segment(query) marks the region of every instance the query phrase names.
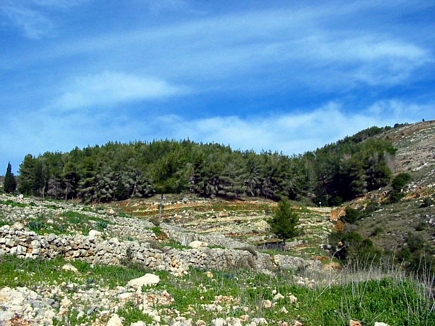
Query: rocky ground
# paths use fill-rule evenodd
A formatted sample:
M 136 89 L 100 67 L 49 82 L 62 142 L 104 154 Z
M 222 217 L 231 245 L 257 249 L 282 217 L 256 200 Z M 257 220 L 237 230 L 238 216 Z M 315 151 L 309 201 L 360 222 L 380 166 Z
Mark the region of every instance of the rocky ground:
M 71 260 L 79 259 L 94 264 L 110 264 L 121 265 L 127 260 L 141 264 L 152 271 L 168 271 L 176 278 L 188 273 L 189 266 L 206 270 L 231 270 L 243 268 L 259 273 L 273 274 L 278 268 L 291 269 L 301 268 L 321 271 L 323 267 L 319 260 L 319 244 L 323 242 L 331 228 L 328 209 L 301 209 L 301 228 L 306 236 L 288 244 L 287 253 L 260 251 L 257 246 L 271 241 L 265 220 L 270 214 L 270 210 L 275 204 L 255 201 L 247 202 L 204 202 L 183 198 L 179 201 L 166 199 L 162 216 L 156 224 L 159 203 L 127 203 L 139 211 L 148 211 L 147 216 L 138 218 L 124 213 L 119 214 L 119 207 L 102 206 L 90 208 L 72 203 L 52 202 L 3 195 L 0 199 L 0 256 L 10 254 L 29 259 L 47 258 L 54 259 L 59 256 Z M 172 311 L 171 318 L 167 318 L 155 309 L 156 305 L 164 305 L 174 299 L 166 291 L 141 291 L 141 286 L 132 286 L 135 280 L 119 284 L 113 288 L 83 281 L 84 276 L 72 264 L 66 263 L 53 272 L 68 272 L 77 273 L 77 282 L 69 280 L 59 281 L 54 284 L 41 282 L 30 286 L 5 287 L 0 290 L 0 325 L 52 325 L 54 320 L 69 321 L 63 317 L 73 312 L 77 320 L 98 311 L 98 316 L 91 322 L 95 325 L 123 325 L 115 312 L 127 302 L 135 302 L 152 320 L 147 324 L 162 325 L 192 325 L 192 321 Z M 217 318 L 213 325 L 241 325 L 243 321 L 234 317 L 231 321 Z M 242 325 L 257 325 L 266 324 L 266 320 L 250 318 L 248 313 Z M 304 277 L 300 277 L 294 281 L 301 285 L 312 286 L 315 281 Z M 223 309 L 218 299 L 209 309 Z M 316 254 L 311 254 L 307 248 L 315 243 Z M 195 325 L 201 325 L 201 320 L 197 320 Z M 151 273 L 147 277 L 157 277 Z M 80 216 L 82 221 L 75 221 Z
M 344 208 L 333 209 L 318 207 L 295 207 L 299 213 L 303 235 L 287 244 L 284 253 L 275 249 L 276 241 L 268 232 L 266 220 L 277 203 L 271 201 L 248 199 L 235 201 L 211 200 L 179 195 L 166 195 L 163 201 L 155 198 L 122 202 L 108 206 L 98 205 L 92 207 L 69 203 L 43 201 L 1 195 L 0 200 L 0 263 L 5 264 L 9 254 L 33 260 L 43 257 L 55 261 L 57 256 L 68 259 L 59 265 L 51 265 L 53 275 L 58 275 L 54 281 L 38 280 L 39 270 L 29 272 L 25 265 L 9 273 L 16 275 L 10 282 L 12 286 L 0 287 L 0 325 L 208 325 L 305 325 L 300 318 L 268 320 L 255 314 L 252 307 L 244 306 L 236 295 L 216 295 L 200 307 L 216 317 L 206 321 L 186 313 L 167 308 L 175 299 L 174 293 L 158 287 L 158 273 L 166 272 L 174 279 L 180 279 L 196 267 L 209 282 L 225 282 L 225 278 L 232 274 L 215 274 L 213 270 L 234 270 L 241 268 L 252 273 L 263 273 L 270 276 L 280 270 L 295 270 L 312 271 L 306 275 L 294 274 L 294 282 L 300 286 L 313 287 L 321 283 L 332 284 L 338 275 L 326 252 L 321 247 L 328 246 L 327 237 Z M 406 233 L 415 231 L 416 225 L 424 225 L 425 239 L 434 242 L 435 215 L 432 207 L 422 207 L 423 198 L 434 196 L 435 174 L 435 122 L 427 122 L 392 129 L 383 136 L 391 138 L 398 150 L 394 164 L 396 172 L 405 171 L 412 174 L 413 180 L 405 200 L 394 206 L 379 209 L 373 216 L 360 222 L 358 227 L 363 236 L 386 248 L 394 249 L 400 246 Z M 118 265 L 142 264 L 148 270 L 140 275 L 119 276 L 116 286 L 111 286 L 103 279 L 97 280 L 92 276 L 100 265 Z M 284 299 L 290 308 L 299 299 L 290 293 L 283 293 L 271 288 L 270 299 L 258 301 L 259 309 L 274 310 L 277 315 L 286 315 L 278 303 Z M 384 188 L 352 203 L 354 207 L 365 205 L 374 196 L 381 198 Z M 143 313 L 133 321 L 127 323 L 121 312 L 134 308 Z M 245 312 L 233 317 L 220 318 L 218 312 L 235 309 Z M 207 283 L 198 286 L 201 293 L 207 293 Z M 86 269 L 75 261 L 87 261 Z M 144 288 L 136 282 L 150 282 Z M 313 271 L 319 275 L 315 279 L 311 277 Z M 22 275 L 28 281 L 20 283 Z
M 434 170 L 435 162 L 435 121 L 428 121 L 426 122 L 406 125 L 399 128 L 394 128 L 381 135 L 381 137 L 387 138 L 393 141 L 394 146 L 397 150 L 394 161 L 393 167 L 396 172 L 405 172 L 413 174 L 415 183 L 422 187 L 435 187 L 435 174 Z

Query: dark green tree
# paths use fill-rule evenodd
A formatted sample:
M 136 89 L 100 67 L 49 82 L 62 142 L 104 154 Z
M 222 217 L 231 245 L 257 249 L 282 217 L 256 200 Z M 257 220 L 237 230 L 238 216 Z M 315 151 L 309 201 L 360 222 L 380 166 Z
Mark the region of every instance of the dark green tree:
M 287 156 L 280 153 L 268 151 L 258 154 L 252 151 L 233 150 L 228 146 L 212 143 L 195 143 L 188 140 L 181 141 L 169 140 L 146 142 L 137 141 L 127 144 L 115 142 L 80 149 L 76 147 L 68 153 L 47 152 L 37 157 L 28 154 L 20 166 L 17 180 L 19 192 L 28 195 L 70 199 L 77 198 L 91 202 L 105 202 L 136 197 L 148 197 L 158 193 L 182 193 L 188 191 L 204 197 L 240 198 L 246 196 L 255 196 L 277 200 L 281 198 L 288 198 L 293 200 L 308 199 L 323 205 L 336 205 L 388 184 L 391 176 L 388 163 L 394 154 L 394 149 L 390 141 L 370 138 L 386 129 L 373 127 L 340 141 L 303 155 Z
M 27 154 L 24 158 L 23 162 L 21 163 L 19 168 L 18 187 L 19 192 L 25 195 L 35 195 L 34 191 L 35 183 L 35 168 L 37 160 L 31 154 Z
M 12 193 L 16 190 L 17 184 L 16 179 L 13 173 L 12 172 L 12 168 L 10 163 L 8 163 L 4 181 L 4 191 L 7 193 Z
M 287 199 L 282 199 L 278 204 L 278 208 L 274 213 L 272 218 L 268 219 L 267 222 L 270 227 L 270 231 L 282 240 L 284 246 L 286 241 L 297 236 L 301 233 L 297 228 L 299 220 L 299 216 L 291 207 L 290 201 Z

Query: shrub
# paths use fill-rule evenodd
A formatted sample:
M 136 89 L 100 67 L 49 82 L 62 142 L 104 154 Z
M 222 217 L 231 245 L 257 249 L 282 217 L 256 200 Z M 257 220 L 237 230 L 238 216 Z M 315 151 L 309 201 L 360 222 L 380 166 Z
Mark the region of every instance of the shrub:
M 152 227 L 151 229 L 157 238 L 161 240 L 165 240 L 168 239 L 168 235 L 158 226 L 154 226 L 156 227 Z
M 101 231 L 102 230 L 106 229 L 108 225 L 108 223 L 106 221 L 100 220 L 98 222 L 97 220 L 96 227 L 97 229 Z
M 373 201 L 373 199 L 365 208 L 364 212 L 366 216 L 374 212 L 379 209 L 379 203 L 377 201 Z
M 426 227 L 426 223 L 423 221 L 419 222 L 415 227 L 415 231 L 423 231 Z
M 376 227 L 371 234 L 371 236 L 376 236 L 384 232 L 383 228 L 379 227 Z
M 332 197 L 331 204 L 333 206 L 340 206 L 344 202 L 342 197 L 341 196 L 337 196 L 333 198 Z
M 37 232 L 43 230 L 45 226 L 45 223 L 43 221 L 37 220 L 33 220 L 35 221 L 30 221 L 28 224 L 29 230 Z
M 434 204 L 434 200 L 430 197 L 425 197 L 423 200 L 422 204 L 419 206 L 423 208 L 425 207 L 429 207 Z
M 406 242 L 407 246 L 401 249 L 398 254 L 397 259 L 406 269 L 407 271 L 421 276 L 425 276 L 430 275 L 435 273 L 435 260 L 431 251 L 431 247 L 427 245 L 423 237 L 419 234 L 409 233 Z
M 409 233 L 407 238 L 406 243 L 411 253 L 414 252 L 424 249 L 425 243 L 423 238 L 421 235 L 413 233 Z
M 397 191 L 393 190 L 390 195 L 389 201 L 391 202 L 389 203 L 396 203 L 400 201 L 404 196 L 404 194 L 399 191 Z
M 357 233 L 353 231 L 348 232 L 334 232 L 330 235 L 329 240 L 340 244 L 334 252 L 332 252 L 334 257 L 353 266 L 364 267 L 368 267 L 375 262 L 378 263 L 381 259 L 383 255 L 381 251 L 375 247 L 372 241 L 367 238 L 363 238 Z
M 407 173 L 400 173 L 393 179 L 392 184 L 392 191 L 390 195 L 390 202 L 393 203 L 400 201 L 401 198 L 403 198 L 404 194 L 403 195 L 402 190 L 405 186 L 407 184 L 411 181 L 411 176 Z
M 363 217 L 362 213 L 358 210 L 350 207 L 347 207 L 345 211 L 345 216 L 342 217 L 342 220 L 345 222 L 353 224 L 355 222 Z
M 397 190 L 399 191 L 403 189 L 405 185 L 409 183 L 411 181 L 411 177 L 410 174 L 406 173 L 400 173 L 394 178 L 392 182 L 392 186 L 393 190 Z

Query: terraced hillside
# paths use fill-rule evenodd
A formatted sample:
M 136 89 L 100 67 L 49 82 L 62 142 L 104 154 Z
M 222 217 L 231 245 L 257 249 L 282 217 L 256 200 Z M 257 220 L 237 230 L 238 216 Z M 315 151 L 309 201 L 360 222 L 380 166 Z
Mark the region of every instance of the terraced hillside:
M 392 139 L 398 151 L 394 163 L 395 173 L 409 172 L 413 181 L 404 189 L 405 197 L 397 203 L 384 205 L 390 187 L 382 188 L 341 206 L 332 208 L 292 203 L 300 218 L 301 235 L 289 242 L 283 250 L 276 247 L 277 239 L 269 232 L 267 222 L 277 205 L 274 201 L 248 197 L 235 200 L 207 199 L 188 194 L 128 200 L 109 204 L 83 205 L 77 202 L 50 201 L 33 198 L 2 196 L 0 202 L 0 325 L 125 325 L 129 326 L 158 325 L 250 325 L 300 325 L 435 325 L 432 285 L 433 275 L 427 275 L 425 280 L 406 276 L 401 268 L 384 269 L 371 265 L 368 270 L 343 268 L 322 248 L 328 246 L 328 235 L 339 227 L 350 228 L 379 247 L 393 251 L 404 248 L 410 233 L 417 234 L 426 245 L 435 246 L 435 209 L 430 200 L 435 199 L 435 122 L 425 122 L 391 129 L 380 136 Z M 348 205 L 362 211 L 372 202 L 379 204 L 378 208 L 349 227 L 338 221 Z
M 217 199 L 207 199 L 178 195 L 166 195 L 163 201 L 147 200 L 141 200 L 127 201 L 115 204 L 115 208 L 141 218 L 147 218 L 159 216 L 159 205 L 163 204 L 164 208 L 161 213 L 161 222 L 181 227 L 186 230 L 201 235 L 220 234 L 230 239 L 234 239 L 259 248 L 268 248 L 278 241 L 269 231 L 269 227 L 266 221 L 270 217 L 277 204 L 271 200 L 258 199 L 234 200 L 230 201 Z M 288 244 L 289 250 L 294 254 L 308 259 L 313 257 L 324 256 L 325 252 L 319 249 L 321 244 L 325 243 L 333 225 L 330 219 L 331 208 L 325 207 L 309 207 L 294 203 L 294 208 L 300 216 L 299 228 L 303 231 L 301 236 Z

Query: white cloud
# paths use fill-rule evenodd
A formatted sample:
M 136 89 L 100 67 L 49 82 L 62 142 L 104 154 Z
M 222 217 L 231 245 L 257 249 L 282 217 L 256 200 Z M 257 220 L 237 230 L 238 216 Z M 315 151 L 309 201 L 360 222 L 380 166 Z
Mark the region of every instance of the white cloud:
M 108 24 L 103 13 L 66 11 L 89 0 L 0 0 L 1 30 L 9 38 L 8 24 L 13 24 L 34 39 L 55 35 L 39 43 L 13 38 L 11 45 L 0 52 L 0 69 L 4 72 L 1 91 L 6 112 L 21 111 L 14 124 L 4 123 L 2 145 L 11 144 L 11 153 L 23 150 L 36 154 L 48 150 L 63 150 L 114 140 L 125 141 L 170 138 L 230 144 L 233 148 L 283 151 L 289 154 L 310 150 L 374 125 L 382 126 L 433 118 L 433 106 L 420 104 L 432 95 L 430 72 L 434 69 L 434 44 L 430 41 L 435 34 L 425 13 L 422 21 L 418 20 L 427 2 L 393 2 L 365 1 L 361 2 L 323 1 L 313 5 L 293 2 L 241 4 L 235 6 L 178 0 L 150 1 L 152 12 L 168 16 L 154 17 L 147 8 L 144 0 L 135 1 L 138 7 L 119 5 L 121 15 L 113 14 L 113 24 Z M 79 21 L 83 16 L 95 17 L 95 21 L 85 20 L 80 28 L 70 28 L 70 23 Z M 139 19 L 119 21 L 140 6 Z M 148 110 L 146 118 L 141 100 L 160 102 Z M 318 109 L 309 111 L 302 107 L 294 114 L 295 106 L 302 106 L 305 100 L 310 108 L 317 104 Z M 186 94 L 179 108 L 173 101 L 163 102 Z M 198 8 L 213 9 L 201 15 L 191 11 Z M 196 106 L 201 109 L 204 120 L 194 116 Z M 401 100 L 388 98 L 402 90 Z M 47 108 L 45 112 L 33 106 L 35 102 Z M 413 19 L 402 22 L 403 14 Z M 64 24 L 56 35 L 57 24 Z M 104 7 L 89 6 L 89 10 L 99 9 Z M 222 112 L 211 112 L 218 107 L 222 107 Z M 251 112 L 251 117 L 241 118 L 247 112 Z M 361 107 L 370 100 L 375 103 Z M 336 101 L 320 106 L 331 99 Z M 160 114 L 153 113 L 161 107 Z
M 212 142 L 229 145 L 234 149 L 262 151 L 267 150 L 278 151 L 290 155 L 303 153 L 321 147 L 372 126 L 392 126 L 396 123 L 411 123 L 421 121 L 422 118 L 433 119 L 434 102 L 423 105 L 396 100 L 375 102 L 358 113 L 349 112 L 346 105 L 336 102 L 330 102 L 314 110 L 297 113 L 288 113 L 259 117 L 242 118 L 235 115 L 227 117 L 217 115 L 210 118 L 188 120 L 178 115 L 158 115 L 148 116 L 146 120 L 129 117 L 123 113 L 116 113 L 116 119 L 113 119 L 114 112 L 93 112 L 91 117 L 87 111 L 76 111 L 69 114 L 67 119 L 55 114 L 42 114 L 37 110 L 30 112 L 21 112 L 4 120 L 5 126 L 0 136 L 0 152 L 7 153 L 8 157 L 3 157 L 0 167 L 6 167 L 9 160 L 16 170 L 27 152 L 37 156 L 47 151 L 56 151 L 67 152 L 78 146 L 79 148 L 101 144 L 111 141 L 127 142 L 136 140 L 149 141 L 163 139 L 188 139 L 198 142 Z
M 404 118 L 411 119 L 411 121 L 420 121 L 427 118 L 431 119 L 433 114 L 435 103 L 425 104 L 418 104 L 410 102 L 405 102 L 394 99 L 388 100 L 382 100 L 375 103 L 368 107 L 367 112 L 375 116 L 381 117 L 385 120 L 389 122 L 390 125 L 397 123 L 403 122 Z
M 21 66 L 26 61 L 71 60 L 80 59 L 80 65 L 102 70 L 109 66 L 114 70 L 143 72 L 167 80 L 182 80 L 196 87 L 231 90 L 236 87 L 251 91 L 254 87 L 261 88 L 266 84 L 272 88 L 285 85 L 288 90 L 303 88 L 314 90 L 347 90 L 361 86 L 389 86 L 406 82 L 420 68 L 434 61 L 430 47 L 396 31 L 390 27 L 384 30 L 366 24 L 359 28 L 347 28 L 353 24 L 357 24 L 361 14 L 374 9 L 371 2 L 363 5 L 337 4 L 295 8 L 260 10 L 210 16 L 195 16 L 168 24 L 142 27 L 129 32 L 101 34 L 84 39 L 82 34 L 79 40 L 69 39 L 46 49 L 45 53 L 29 53 L 27 59 L 20 57 L 15 65 Z M 166 3 L 154 2 L 170 8 L 184 5 L 184 1 L 170 0 Z M 55 0 L 38 0 L 50 3 Z M 264 76 L 268 78 L 257 82 Z M 351 18 L 356 21 L 350 23 Z
M 165 81 L 153 78 L 141 77 L 125 73 L 111 72 L 104 72 L 104 73 L 82 77 L 78 77 L 73 80 L 65 87 L 61 96 L 53 102 L 53 109 L 71 110 L 93 106 L 105 105 L 112 106 L 119 103 L 132 101 L 154 99 L 162 99 L 173 96 L 184 94 L 188 92 L 187 88 L 172 85 Z
M 162 138 L 167 137 L 177 139 L 189 138 L 194 141 L 213 142 L 229 145 L 234 149 L 251 150 L 259 151 L 263 150 L 282 151 L 289 155 L 301 153 L 318 148 L 324 145 L 354 134 L 359 131 L 372 126 L 392 126 L 397 123 L 422 121 L 420 116 L 430 112 L 430 105 L 421 105 L 402 102 L 395 100 L 384 102 L 377 102 L 359 113 L 349 112 L 344 104 L 332 102 L 312 111 L 277 115 L 266 117 L 253 117 L 245 119 L 236 116 L 224 117 L 217 117 L 205 119 L 187 120 L 175 115 L 158 118 L 164 128 L 165 135 L 161 134 Z M 156 134 L 160 133 L 156 129 Z
M 23 30 L 25 37 L 32 39 L 41 39 L 48 36 L 52 36 L 56 25 L 44 9 L 57 10 L 67 10 L 90 0 L 31 0 L 26 2 L 13 0 L 4 0 L 0 5 L 0 13 L 2 12 L 8 19 L 11 24 Z
M 51 51 L 60 55 L 74 56 L 81 53 L 101 57 L 103 62 L 108 61 L 127 69 L 140 65 L 142 69 L 165 78 L 182 78 L 199 83 L 210 82 L 215 86 L 231 88 L 243 78 L 247 88 L 251 87 L 259 74 L 268 74 L 270 84 L 280 84 L 285 79 L 288 87 L 297 87 L 303 84 L 311 88 L 328 88 L 354 87 L 361 83 L 372 86 L 397 84 L 405 81 L 417 69 L 434 60 L 429 50 L 414 42 L 390 31 L 379 32 L 374 29 L 352 30 L 335 29 L 327 24 L 323 25 L 318 21 L 327 18 L 332 21 L 341 18 L 342 11 L 334 12 L 328 7 L 299 10 L 272 10 L 217 16 L 149 29 L 141 29 L 128 33 L 112 34 L 68 44 Z M 229 78 L 225 84 L 219 83 L 225 78 Z
M 3 12 L 9 19 L 11 23 L 20 28 L 23 29 L 25 36 L 32 39 L 39 39 L 47 35 L 52 31 L 53 27 L 53 23 L 49 19 L 39 12 L 26 7 L 18 6 L 0 6 L 0 8 Z

